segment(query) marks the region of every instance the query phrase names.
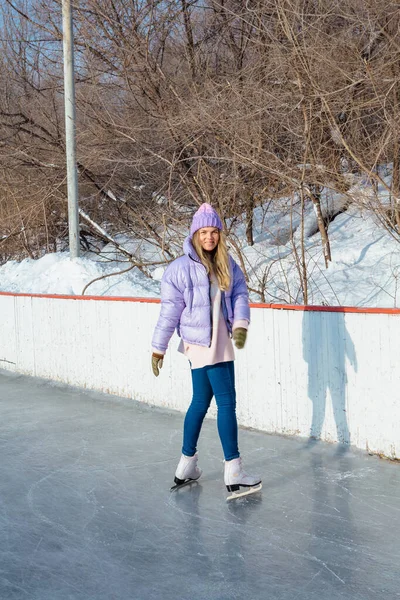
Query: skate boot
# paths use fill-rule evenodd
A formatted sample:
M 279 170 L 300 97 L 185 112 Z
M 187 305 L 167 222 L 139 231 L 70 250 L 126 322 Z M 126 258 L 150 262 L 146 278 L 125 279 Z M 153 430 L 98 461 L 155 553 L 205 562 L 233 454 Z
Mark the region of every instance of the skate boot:
M 199 478 L 202 474 L 202 470 L 197 466 L 198 458 L 197 452 L 194 456 L 190 457 L 182 454 L 177 469 L 176 469 L 174 481 L 175 485 L 171 487 L 171 491 L 191 483 Z
M 248 495 L 260 491 L 262 487 L 261 478 L 256 476 L 249 475 L 244 472 L 242 465 L 241 458 L 237 458 L 230 461 L 225 461 L 224 481 L 228 491 L 232 494 L 226 498 L 229 500 Z

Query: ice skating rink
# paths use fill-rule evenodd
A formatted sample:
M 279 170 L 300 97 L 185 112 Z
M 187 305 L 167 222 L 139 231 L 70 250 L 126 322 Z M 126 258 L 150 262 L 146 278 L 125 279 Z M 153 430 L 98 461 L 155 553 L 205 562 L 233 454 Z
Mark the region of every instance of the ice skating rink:
M 183 415 L 150 408 L 133 401 L 67 387 L 0 371 L 1 448 L 0 479 L 0 600 L 196 600 L 368 600 L 400 598 L 400 465 L 357 451 L 340 452 L 339 446 L 240 430 L 240 446 L 246 469 L 263 475 L 263 493 L 227 503 L 220 446 L 215 421 L 206 420 L 199 445 L 200 465 L 204 472 L 200 482 L 171 494 L 169 490 L 180 453 Z

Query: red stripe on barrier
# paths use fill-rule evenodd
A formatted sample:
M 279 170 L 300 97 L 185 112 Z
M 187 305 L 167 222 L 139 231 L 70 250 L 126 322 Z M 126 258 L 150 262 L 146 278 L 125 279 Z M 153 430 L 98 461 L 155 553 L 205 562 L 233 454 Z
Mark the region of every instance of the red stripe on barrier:
M 253 308 L 268 308 L 278 310 L 321 312 L 357 313 L 366 314 L 396 314 L 400 315 L 400 308 L 385 308 L 363 307 L 339 306 L 302 305 L 282 305 L 274 304 L 252 303 L 249 305 Z
M 368 314 L 387 314 L 400 315 L 400 308 L 386 308 L 362 307 L 340 306 L 300 305 L 278 304 L 254 303 L 250 303 L 250 307 L 258 309 L 260 308 L 278 310 L 296 311 L 325 312 L 353 313 Z M 135 302 L 157 304 L 161 303 L 159 298 L 137 297 L 90 296 L 74 295 L 50 294 L 20 293 L 8 292 L 0 292 L 0 296 L 23 297 L 54 299 L 105 301 L 130 302 Z
M 0 296 L 26 297 L 39 298 L 65 299 L 70 300 L 84 300 L 107 301 L 139 302 L 154 303 L 160 303 L 160 299 L 156 298 L 134 297 L 124 297 L 102 296 L 90 296 L 74 295 L 52 294 L 21 293 L 5 292 L 0 292 Z

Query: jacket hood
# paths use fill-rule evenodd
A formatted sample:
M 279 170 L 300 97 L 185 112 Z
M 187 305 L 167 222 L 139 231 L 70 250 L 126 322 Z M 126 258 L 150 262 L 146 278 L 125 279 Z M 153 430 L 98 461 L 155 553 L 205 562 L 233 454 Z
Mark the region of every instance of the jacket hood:
M 184 241 L 183 246 L 183 250 L 185 255 L 186 255 L 193 260 L 197 262 L 201 262 L 193 246 L 191 236 L 190 234 Z

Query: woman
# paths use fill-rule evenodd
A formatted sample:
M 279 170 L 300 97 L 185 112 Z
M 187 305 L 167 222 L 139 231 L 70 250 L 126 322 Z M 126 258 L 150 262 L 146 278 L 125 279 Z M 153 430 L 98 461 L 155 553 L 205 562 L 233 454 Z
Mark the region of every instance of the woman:
M 238 429 L 236 415 L 236 397 L 234 377 L 234 353 L 231 336 L 238 350 L 244 347 L 250 315 L 247 287 L 243 273 L 233 259 L 228 254 L 222 231 L 223 227 L 219 214 L 208 204 L 204 202 L 194 215 L 189 236 L 184 243 L 184 255 L 172 262 L 164 273 L 161 290 L 161 311 L 153 336 L 152 368 L 154 375 L 158 376 L 169 341 L 175 329 L 181 338 L 180 349 L 190 360 L 193 389 L 192 401 L 185 417 L 183 437 L 182 455 L 175 473 L 175 487 L 198 479 L 202 472 L 197 465 L 198 458 L 196 447 L 203 421 L 214 395 L 218 409 L 217 424 L 225 460 L 224 482 L 232 496 L 227 499 L 252 493 L 261 489 L 261 478 L 247 475 L 243 470 L 238 445 Z

